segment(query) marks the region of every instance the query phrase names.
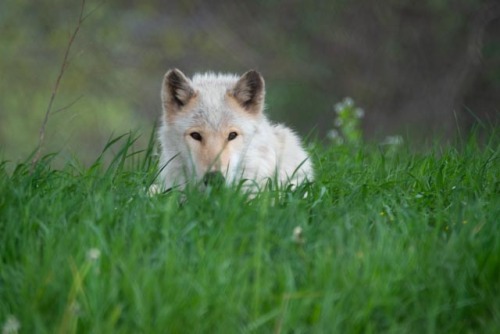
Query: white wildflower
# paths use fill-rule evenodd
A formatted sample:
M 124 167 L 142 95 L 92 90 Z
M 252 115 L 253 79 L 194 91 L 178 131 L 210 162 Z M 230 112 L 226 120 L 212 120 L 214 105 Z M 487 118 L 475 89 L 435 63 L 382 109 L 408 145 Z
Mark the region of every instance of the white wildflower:
M 350 97 L 346 97 L 344 100 L 344 105 L 349 108 L 354 106 L 354 100 Z
M 74 301 L 70 303 L 69 308 L 73 315 L 80 316 L 82 313 L 82 309 L 80 305 L 77 301 Z
M 90 261 L 94 261 L 98 260 L 101 254 L 100 250 L 96 248 L 90 248 L 87 253 L 87 257 Z
M 15 316 L 11 315 L 10 314 L 7 318 L 7 319 L 2 328 L 2 334 L 13 334 L 18 333 L 19 329 L 21 328 L 21 325 L 19 321 Z
M 303 237 L 303 231 L 302 227 L 298 226 L 296 226 L 293 231 L 293 241 L 297 244 L 303 244 L 305 241 Z
M 336 130 L 334 129 L 332 129 L 328 131 L 327 136 L 329 139 L 333 140 L 337 139 L 341 137 L 339 132 Z
M 343 144 L 344 140 L 338 131 L 334 129 L 330 130 L 329 130 L 327 134 L 327 138 L 331 140 L 337 144 Z
M 157 184 L 153 184 L 149 187 L 148 192 L 148 196 L 151 197 L 152 197 L 161 193 L 161 188 Z
M 364 110 L 360 108 L 356 108 L 355 111 L 355 115 L 358 119 L 363 118 L 365 114 Z

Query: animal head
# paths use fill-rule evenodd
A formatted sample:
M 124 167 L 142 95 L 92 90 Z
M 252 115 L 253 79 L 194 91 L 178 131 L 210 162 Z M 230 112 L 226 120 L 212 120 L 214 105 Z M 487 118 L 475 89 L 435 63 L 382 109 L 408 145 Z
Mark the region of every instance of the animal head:
M 162 99 L 164 123 L 168 130 L 169 143 L 179 156 L 188 176 L 195 176 L 198 180 L 211 179 L 214 174 L 221 174 L 225 177 L 227 182 L 233 181 L 241 171 L 241 160 L 245 153 L 246 148 L 263 117 L 265 86 L 262 76 L 256 71 L 249 71 L 239 77 L 232 75 L 219 75 L 213 74 L 195 75 L 192 79 L 188 79 L 181 71 L 174 69 L 166 73 L 163 81 L 161 94 Z

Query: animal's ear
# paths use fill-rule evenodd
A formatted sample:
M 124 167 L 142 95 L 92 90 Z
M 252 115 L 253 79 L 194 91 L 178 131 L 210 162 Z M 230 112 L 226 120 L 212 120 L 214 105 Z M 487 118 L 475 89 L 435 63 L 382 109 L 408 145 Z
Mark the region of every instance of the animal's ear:
M 265 85 L 263 77 L 255 70 L 250 70 L 241 76 L 237 83 L 235 85 L 229 92 L 244 109 L 250 113 L 257 114 L 262 112 L 265 93 Z
M 195 96 L 195 92 L 191 85 L 190 81 L 179 69 L 172 69 L 167 72 L 164 77 L 161 94 L 163 106 L 165 113 L 177 112 L 191 100 Z

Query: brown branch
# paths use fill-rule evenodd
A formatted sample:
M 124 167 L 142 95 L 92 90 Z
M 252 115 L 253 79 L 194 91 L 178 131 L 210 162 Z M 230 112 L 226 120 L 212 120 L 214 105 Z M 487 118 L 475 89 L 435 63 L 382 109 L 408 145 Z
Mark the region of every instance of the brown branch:
M 32 162 L 32 169 L 34 168 L 40 159 L 45 138 L 45 134 L 46 128 L 52 109 L 53 103 L 57 94 L 61 80 L 68 65 L 68 59 L 71 48 L 81 27 L 82 24 L 89 15 L 84 16 L 85 2 L 87 0 L 81 0 L 81 6 L 78 21 L 76 26 L 68 42 L 58 76 L 52 91 L 51 97 L 48 104 L 43 121 L 40 128 L 38 144 Z

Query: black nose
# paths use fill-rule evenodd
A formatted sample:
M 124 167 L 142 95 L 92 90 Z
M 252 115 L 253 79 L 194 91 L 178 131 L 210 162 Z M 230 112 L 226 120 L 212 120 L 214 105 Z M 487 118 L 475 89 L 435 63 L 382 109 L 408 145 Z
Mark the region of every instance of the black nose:
M 214 186 L 220 186 L 224 184 L 225 180 L 225 179 L 222 173 L 218 171 L 214 172 L 210 172 L 206 173 L 203 179 L 204 184 L 207 186 L 207 185 Z

